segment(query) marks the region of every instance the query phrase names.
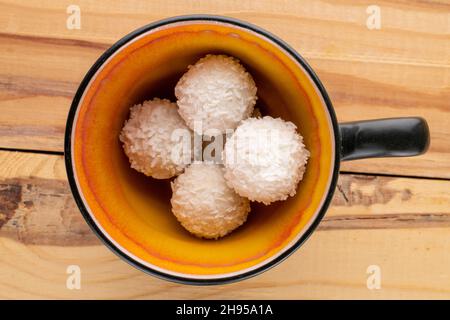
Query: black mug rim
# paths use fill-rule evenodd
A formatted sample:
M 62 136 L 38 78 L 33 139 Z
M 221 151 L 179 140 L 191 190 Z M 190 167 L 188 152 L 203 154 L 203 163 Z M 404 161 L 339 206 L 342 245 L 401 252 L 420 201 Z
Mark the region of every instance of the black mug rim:
M 66 123 L 64 147 L 64 155 L 66 170 L 70 187 L 76 203 L 85 220 L 97 236 L 108 248 L 125 261 L 136 268 L 146 273 L 161 279 L 183 284 L 196 285 L 216 285 L 237 282 L 257 275 L 274 267 L 291 255 L 306 241 L 315 230 L 325 214 L 332 199 L 339 175 L 341 139 L 339 127 L 332 103 L 323 85 L 313 70 L 302 56 L 285 42 L 271 33 L 259 27 L 247 22 L 233 18 L 217 15 L 195 14 L 171 17 L 153 22 L 130 33 L 116 42 L 102 54 L 85 75 L 78 88 L 72 102 Z M 335 155 L 333 171 L 329 188 L 323 203 L 315 219 L 301 237 L 290 247 L 276 258 L 259 267 L 240 274 L 219 278 L 208 279 L 202 278 L 198 279 L 168 274 L 148 267 L 130 257 L 108 239 L 93 220 L 86 207 L 77 186 L 72 165 L 72 128 L 78 106 L 83 94 L 92 78 L 105 61 L 120 48 L 138 36 L 155 28 L 170 24 L 187 21 L 211 21 L 231 24 L 254 32 L 272 41 L 283 49 L 304 68 L 318 89 L 324 100 L 332 124 L 335 141 Z

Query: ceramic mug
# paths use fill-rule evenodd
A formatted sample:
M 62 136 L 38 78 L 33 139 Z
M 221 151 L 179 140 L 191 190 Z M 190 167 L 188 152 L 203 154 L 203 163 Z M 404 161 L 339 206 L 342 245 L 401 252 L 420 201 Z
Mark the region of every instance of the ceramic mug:
M 272 34 L 248 23 L 226 17 L 206 15 L 192 15 L 171 18 L 152 23 L 125 36 L 105 52 L 90 69 L 78 88 L 69 112 L 65 136 L 65 159 L 69 183 L 77 204 L 88 224 L 110 249 L 138 269 L 167 280 L 191 284 L 220 284 L 244 279 L 258 274 L 272 267 L 293 253 L 311 234 L 324 216 L 335 189 L 341 161 L 368 157 L 411 156 L 425 152 L 429 143 L 429 132 L 426 122 L 420 118 L 401 118 L 349 123 L 338 125 L 331 102 L 320 80 L 303 58 L 287 44 Z M 227 236 L 218 240 L 203 240 L 193 236 L 183 229 L 171 213 L 170 204 L 170 181 L 151 179 L 131 169 L 118 138 L 121 129 L 132 105 L 154 97 L 175 99 L 173 90 L 177 81 L 189 65 L 209 53 L 221 53 L 237 57 L 254 77 L 258 90 L 258 106 L 263 114 L 291 121 L 296 124 L 311 155 L 302 181 L 295 196 L 268 206 L 252 203 L 252 210 L 245 224 Z

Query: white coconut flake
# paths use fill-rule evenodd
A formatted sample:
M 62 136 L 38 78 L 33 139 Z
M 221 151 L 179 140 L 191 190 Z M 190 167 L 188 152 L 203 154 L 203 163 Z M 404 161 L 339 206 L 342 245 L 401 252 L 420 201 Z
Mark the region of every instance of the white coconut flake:
M 186 140 L 192 140 L 192 132 L 186 125 L 178 113 L 176 104 L 164 99 L 157 98 L 135 105 L 130 110 L 130 118 L 126 122 L 120 135 L 120 140 L 123 144 L 124 150 L 129 159 L 132 168 L 147 175 L 157 179 L 166 179 L 180 174 L 189 163 L 191 156 L 190 141 Z M 185 139 L 178 139 L 173 142 L 173 134 L 175 130 L 179 130 L 185 134 Z M 185 142 L 189 142 L 188 146 Z
M 226 142 L 223 155 L 225 168 L 224 176 L 228 185 L 234 189 L 238 194 L 251 200 L 268 204 L 280 200 L 285 200 L 289 196 L 294 196 L 299 182 L 303 177 L 307 161 L 310 154 L 303 143 L 303 137 L 297 133 L 295 125 L 291 122 L 266 116 L 262 118 L 250 118 L 243 121 L 230 138 Z
M 177 177 L 172 184 L 172 188 L 173 194 L 171 199 L 172 211 L 183 227 L 196 236 L 209 239 L 216 239 L 229 233 L 244 223 L 250 210 L 249 200 L 236 194 L 226 183 L 223 174 L 223 167 L 215 164 L 198 163 L 194 163 L 186 169 L 184 173 Z
M 208 55 L 189 67 L 189 70 L 184 74 L 175 87 L 175 94 L 178 100 L 179 112 L 182 117 L 190 128 L 200 134 L 209 129 L 216 129 L 223 133 L 228 129 L 234 130 L 241 120 L 248 118 L 252 113 L 257 98 L 256 95 L 257 89 L 254 81 L 252 77 L 239 62 L 236 58 L 223 55 Z M 194 122 L 201 123 L 201 128 L 196 126 Z

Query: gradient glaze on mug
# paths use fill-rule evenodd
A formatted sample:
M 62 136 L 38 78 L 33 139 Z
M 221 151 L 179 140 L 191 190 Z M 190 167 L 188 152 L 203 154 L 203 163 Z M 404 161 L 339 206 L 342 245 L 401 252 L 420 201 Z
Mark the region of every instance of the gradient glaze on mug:
M 150 31 L 138 37 L 111 56 L 97 72 L 91 81 L 80 102 L 73 129 L 72 152 L 76 180 L 84 201 L 95 223 L 107 234 L 108 238 L 134 258 L 143 264 L 166 273 L 193 278 L 215 278 L 248 271 L 275 258 L 296 242 L 314 219 L 320 209 L 329 188 L 334 166 L 335 152 L 332 124 L 320 93 L 302 67 L 277 45 L 251 31 L 229 24 L 210 22 L 191 22 L 170 24 Z M 228 236 L 217 241 L 197 239 L 182 228 L 170 211 L 170 187 L 168 181 L 160 181 L 148 178 L 130 168 L 128 161 L 122 150 L 118 137 L 131 105 L 153 96 L 173 98 L 173 87 L 188 65 L 208 53 L 223 53 L 238 57 L 254 77 L 258 88 L 259 99 L 257 106 L 262 107 L 263 113 L 294 122 L 305 139 L 305 144 L 311 153 L 304 179 L 299 185 L 297 195 L 285 201 L 266 206 L 253 203 L 248 222 Z

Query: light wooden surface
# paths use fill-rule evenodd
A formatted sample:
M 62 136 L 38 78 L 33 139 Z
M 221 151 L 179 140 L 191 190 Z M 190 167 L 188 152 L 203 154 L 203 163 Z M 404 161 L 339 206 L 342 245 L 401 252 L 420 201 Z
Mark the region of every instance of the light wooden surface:
M 0 151 L 0 298 L 308 298 L 450 298 L 450 1 L 444 1 L 274 1 L 119 1 L 7 1 L 0 3 L 0 149 L 20 151 Z M 171 284 L 146 275 L 123 262 L 101 244 L 88 228 L 77 209 L 67 185 L 62 155 L 36 153 L 44 151 L 62 152 L 66 116 L 73 94 L 88 68 L 107 47 L 132 30 L 159 18 L 188 13 L 215 13 L 236 17 L 256 24 L 276 34 L 288 42 L 304 56 L 318 73 L 331 97 L 340 121 L 414 115 L 426 117 L 431 129 L 431 148 L 427 154 L 418 158 L 365 160 L 345 163 L 331 208 L 319 228 L 303 247 L 279 266 L 255 278 L 231 285 L 208 287 L 196 287 Z M 82 30 L 66 30 L 66 7 L 73 3 L 81 6 Z M 66 268 L 74 263 L 82 269 L 82 290 L 68 290 Z M 368 30 L 366 7 L 375 3 L 381 7 L 382 30 Z M 368 265 L 379 265 L 382 273 L 380 290 L 369 290 L 366 285 Z

